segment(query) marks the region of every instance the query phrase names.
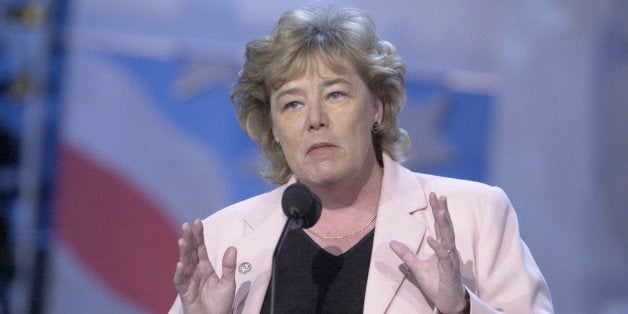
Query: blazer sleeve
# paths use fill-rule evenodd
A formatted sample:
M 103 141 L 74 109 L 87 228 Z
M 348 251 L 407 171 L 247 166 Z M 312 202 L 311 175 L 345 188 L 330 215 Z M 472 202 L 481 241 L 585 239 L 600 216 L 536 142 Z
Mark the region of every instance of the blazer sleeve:
M 481 214 L 480 230 L 476 245 L 476 295 L 468 289 L 470 297 L 471 313 L 554 313 L 548 287 L 528 248 L 520 236 L 517 218 L 514 210 L 507 196 L 500 188 L 492 187 Z

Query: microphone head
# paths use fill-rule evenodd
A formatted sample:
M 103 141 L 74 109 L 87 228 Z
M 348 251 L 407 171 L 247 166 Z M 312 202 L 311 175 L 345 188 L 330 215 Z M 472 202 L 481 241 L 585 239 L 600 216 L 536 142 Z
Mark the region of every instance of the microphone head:
M 303 225 L 302 227 L 307 229 L 315 225 L 319 219 L 321 215 L 322 207 L 322 203 L 320 199 L 316 194 L 312 193 L 313 200 L 309 211 L 307 211 L 305 216 L 303 218 Z
M 320 218 L 322 206 L 319 197 L 312 193 L 308 187 L 299 183 L 295 183 L 286 188 L 283 194 L 281 203 L 284 213 L 289 217 L 291 217 L 296 220 L 302 220 L 302 228 L 309 228 L 315 225 L 319 218 Z

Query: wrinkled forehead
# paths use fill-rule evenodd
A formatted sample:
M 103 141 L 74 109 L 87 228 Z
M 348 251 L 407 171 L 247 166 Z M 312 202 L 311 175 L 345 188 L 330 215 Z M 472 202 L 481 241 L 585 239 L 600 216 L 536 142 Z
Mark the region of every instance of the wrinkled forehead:
M 312 75 L 324 76 L 323 69 L 326 68 L 336 74 L 343 75 L 355 71 L 354 67 L 348 58 L 340 54 L 335 54 L 317 51 L 317 52 L 298 54 L 280 70 L 273 74 L 268 78 L 267 83 L 271 90 L 275 91 L 279 89 L 285 84 L 290 81 L 298 79 L 307 74 Z

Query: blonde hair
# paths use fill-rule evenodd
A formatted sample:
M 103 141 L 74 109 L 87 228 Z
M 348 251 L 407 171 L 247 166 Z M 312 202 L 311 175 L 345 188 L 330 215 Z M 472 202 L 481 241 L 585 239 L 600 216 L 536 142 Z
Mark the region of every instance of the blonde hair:
M 270 110 L 270 101 L 271 91 L 277 89 L 290 80 L 298 77 L 305 73 L 310 62 L 318 56 L 332 70 L 340 74 L 349 70 L 343 61 L 349 61 L 365 83 L 372 94 L 382 102 L 384 109 L 384 116 L 378 130 L 373 132 L 373 142 L 378 162 L 382 164 L 382 151 L 387 153 L 393 159 L 401 162 L 406 160 L 409 146 L 409 138 L 406 131 L 400 128 L 397 123 L 397 117 L 405 103 L 406 88 L 405 83 L 405 65 L 398 55 L 395 47 L 387 41 L 380 40 L 376 33 L 374 23 L 365 12 L 352 8 L 311 7 L 286 12 L 281 17 L 270 35 L 253 41 L 247 44 L 244 65 L 231 92 L 231 100 L 235 108 L 239 123 L 247 135 L 260 146 L 268 162 L 259 169 L 262 176 L 272 183 L 281 184 L 286 183 L 292 174 L 280 146 L 274 140 Z

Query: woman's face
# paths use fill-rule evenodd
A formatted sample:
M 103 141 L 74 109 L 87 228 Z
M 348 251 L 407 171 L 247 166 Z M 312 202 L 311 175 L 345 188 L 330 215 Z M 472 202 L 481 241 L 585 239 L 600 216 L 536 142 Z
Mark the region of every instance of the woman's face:
M 337 182 L 356 182 L 371 173 L 371 168 L 377 164 L 372 143 L 371 127 L 375 121 L 380 122 L 383 114 L 383 106 L 379 100 L 372 96 L 364 82 L 352 67 L 345 74 L 338 74 L 329 69 L 322 60 L 318 59 L 318 67 L 310 66 L 302 77 L 289 81 L 271 93 L 271 115 L 275 140 L 279 142 L 289 166 L 299 180 L 308 185 L 325 185 Z

